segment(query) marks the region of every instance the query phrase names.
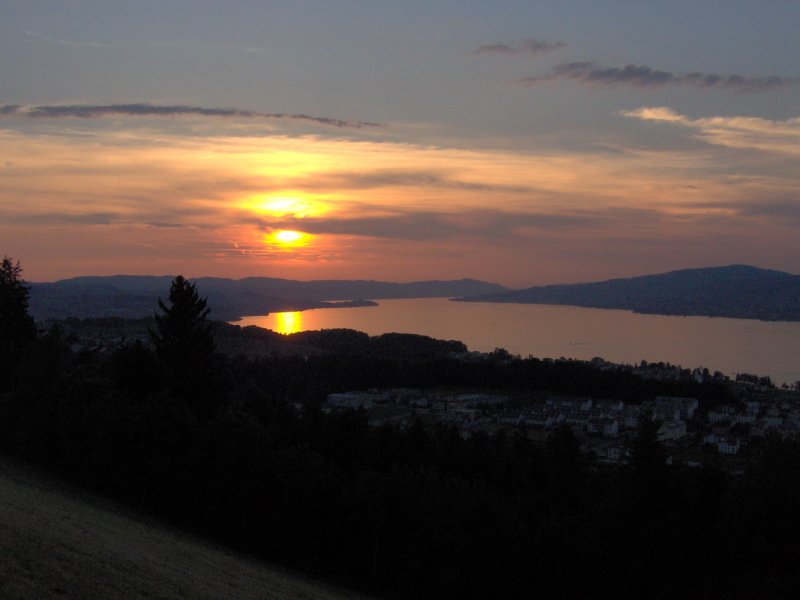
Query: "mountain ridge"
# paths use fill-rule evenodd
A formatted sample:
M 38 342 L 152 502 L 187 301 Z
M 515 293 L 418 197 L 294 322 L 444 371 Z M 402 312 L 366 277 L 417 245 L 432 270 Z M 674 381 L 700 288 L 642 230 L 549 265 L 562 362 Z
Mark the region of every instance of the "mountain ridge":
M 472 279 L 446 280 L 433 280 L 399 283 L 370 280 L 316 280 L 306 281 L 272 278 L 251 277 L 238 280 L 214 277 L 202 277 L 189 280 L 197 285 L 200 296 L 208 299 L 213 319 L 234 320 L 246 315 L 265 314 L 270 312 L 342 307 L 340 301 L 367 304 L 364 300 L 397 298 L 446 297 L 504 291 L 504 286 Z M 38 320 L 52 319 L 112 317 L 135 318 L 150 316 L 158 309 L 157 300 L 167 298 L 173 276 L 125 275 L 109 276 L 85 276 L 45 283 L 30 283 L 30 314 Z
M 677 270 L 664 273 L 586 283 L 536 286 L 520 290 L 457 297 L 455 301 L 570 305 L 597 308 L 630 310 L 638 313 L 683 316 L 704 316 L 738 318 L 774 321 L 800 321 L 800 276 L 785 272 L 738 264 L 719 267 L 707 267 Z

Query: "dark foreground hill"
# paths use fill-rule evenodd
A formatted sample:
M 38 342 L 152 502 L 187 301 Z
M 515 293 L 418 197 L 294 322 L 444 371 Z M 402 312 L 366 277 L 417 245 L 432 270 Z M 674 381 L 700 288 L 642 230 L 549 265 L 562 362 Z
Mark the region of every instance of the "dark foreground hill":
M 800 276 L 743 265 L 681 270 L 662 274 L 571 285 L 550 285 L 519 290 L 462 297 L 457 301 L 550 304 L 629 310 L 640 313 L 672 315 L 725 317 L 779 321 L 800 321 Z
M 108 501 L 57 481 L 15 461 L 0 456 L 0 563 L 0 597 L 8 599 L 91 598 L 137 599 L 142 598 L 178 598 L 328 600 L 363 597 L 244 557 L 141 517 Z
M 470 279 L 451 281 L 430 281 L 398 283 L 358 280 L 354 281 L 338 280 L 300 281 L 271 278 L 248 278 L 237 280 L 211 277 L 193 280 L 201 296 L 207 298 L 215 319 L 233 320 L 245 315 L 266 314 L 270 312 L 319 308 L 332 308 L 343 305 L 331 302 L 356 302 L 366 299 L 412 298 L 461 296 L 492 293 L 507 290 L 503 286 Z M 157 300 L 166 296 L 173 276 L 111 276 L 107 277 L 81 277 L 48 283 L 31 283 L 30 314 L 37 320 L 51 319 L 112 317 L 137 318 L 151 316 L 158 309 Z

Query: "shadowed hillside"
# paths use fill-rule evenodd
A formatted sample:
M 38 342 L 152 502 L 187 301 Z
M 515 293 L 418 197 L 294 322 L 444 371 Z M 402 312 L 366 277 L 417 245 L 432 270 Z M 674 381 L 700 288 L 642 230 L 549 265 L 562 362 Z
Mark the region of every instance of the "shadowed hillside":
M 136 515 L 129 510 L 73 487 L 63 484 L 28 467 L 3 457 L 0 462 L 0 553 L 0 597 L 8 599 L 87 598 L 137 599 L 142 598 L 176 598 L 328 600 L 362 597 L 247 558 Z

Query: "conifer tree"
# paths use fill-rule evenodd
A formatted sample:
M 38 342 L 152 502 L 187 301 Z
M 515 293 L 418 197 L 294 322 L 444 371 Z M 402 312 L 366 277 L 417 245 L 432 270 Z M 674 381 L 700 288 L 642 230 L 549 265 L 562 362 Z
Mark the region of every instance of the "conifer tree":
M 206 319 L 210 311 L 207 307 L 207 299 L 200 299 L 195 285 L 189 282 L 179 274 L 172 282 L 169 295 L 169 306 L 159 299 L 158 303 L 163 315 L 155 314 L 157 331 L 150 332 L 158 355 L 167 365 L 176 367 L 182 364 L 195 364 L 207 360 L 214 351 L 214 343 L 210 333 L 210 326 Z
M 9 257 L 4 256 L 0 265 L 0 357 L 5 359 L 19 351 L 36 337 L 35 323 L 28 313 L 29 288 L 22 278 L 22 269 L 19 262 L 14 263 Z
M 172 282 L 169 295 L 168 305 L 159 300 L 158 304 L 163 314 L 155 314 L 156 327 L 150 334 L 158 357 L 166 369 L 168 381 L 174 394 L 202 410 L 207 403 L 205 399 L 209 392 L 209 386 L 212 375 L 212 357 L 215 350 L 215 345 L 207 318 L 210 310 L 207 306 L 207 300 L 199 297 L 196 287 L 179 274 Z

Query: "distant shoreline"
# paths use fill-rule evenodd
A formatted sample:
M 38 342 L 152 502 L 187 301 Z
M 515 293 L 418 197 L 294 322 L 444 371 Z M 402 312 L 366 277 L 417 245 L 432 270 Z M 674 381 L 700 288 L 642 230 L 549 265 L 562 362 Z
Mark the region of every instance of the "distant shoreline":
M 795 323 L 800 322 L 800 317 L 794 318 L 774 318 L 727 314 L 711 314 L 703 312 L 672 312 L 615 306 L 605 306 L 564 302 L 546 301 L 500 300 L 471 298 L 449 298 L 450 301 L 468 303 L 513 304 L 552 306 L 566 306 L 580 308 L 586 308 L 602 310 L 615 310 L 629 312 L 635 314 L 674 317 L 699 317 L 749 320 L 773 323 Z
M 257 316 L 267 316 L 273 313 L 290 312 L 303 312 L 311 310 L 322 309 L 352 308 L 367 307 L 376 307 L 380 304 L 372 300 L 345 300 L 341 301 L 322 301 L 319 306 L 306 306 L 295 308 L 288 307 L 282 310 L 274 310 L 266 312 Z M 230 323 L 235 323 L 241 321 L 242 319 L 254 315 L 238 315 L 237 317 L 223 320 Z

